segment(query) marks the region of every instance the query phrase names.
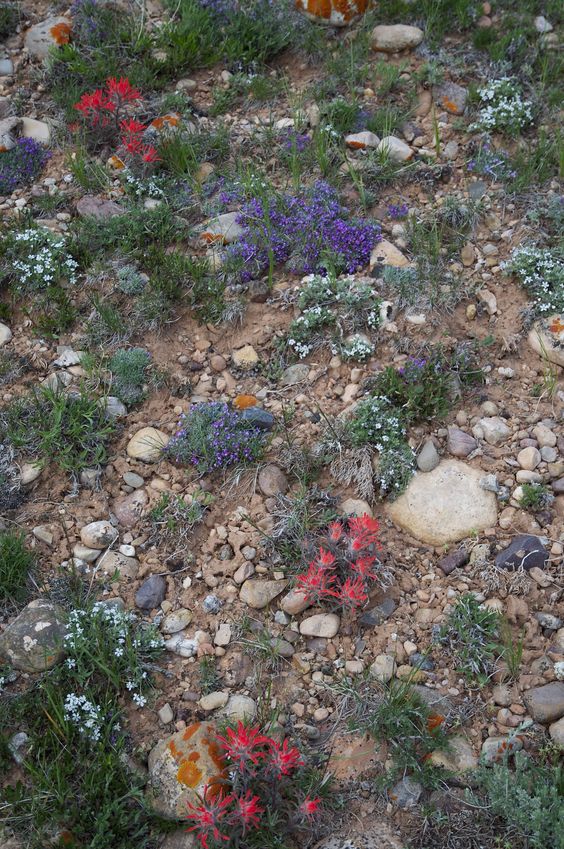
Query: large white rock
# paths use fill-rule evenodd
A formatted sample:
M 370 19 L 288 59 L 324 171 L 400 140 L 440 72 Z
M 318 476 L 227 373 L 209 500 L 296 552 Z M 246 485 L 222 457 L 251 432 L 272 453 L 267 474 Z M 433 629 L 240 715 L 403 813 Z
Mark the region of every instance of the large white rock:
M 0 322 L 0 347 L 1 347 L 11 341 L 12 337 L 12 332 L 10 328 L 6 325 Z
M 460 540 L 497 523 L 497 504 L 495 495 L 483 489 L 479 484 L 484 473 L 456 460 L 444 460 L 431 472 L 415 475 L 404 493 L 394 502 L 388 505 L 386 510 L 392 521 L 421 541 L 436 546 Z
M 37 142 L 46 145 L 50 144 L 51 136 L 50 127 L 46 122 L 27 117 L 23 117 L 22 121 L 20 133 L 23 137 L 31 138 Z
M 374 28 L 371 39 L 374 50 L 392 53 L 407 49 L 411 49 L 419 45 L 423 39 L 424 35 L 423 31 L 417 27 L 407 25 L 398 24 L 394 25 L 379 25 Z

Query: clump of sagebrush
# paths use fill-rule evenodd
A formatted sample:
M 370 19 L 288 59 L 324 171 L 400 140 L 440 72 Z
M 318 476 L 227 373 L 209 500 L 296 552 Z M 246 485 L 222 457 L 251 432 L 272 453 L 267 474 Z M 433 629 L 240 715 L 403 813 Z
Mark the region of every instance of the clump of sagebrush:
M 33 553 L 26 547 L 24 534 L 16 530 L 9 529 L 0 532 L 0 605 L 12 604 L 19 605 L 27 600 L 30 588 L 30 578 L 34 570 L 36 563 Z
M 141 402 L 147 396 L 148 383 L 151 379 L 150 371 L 152 360 L 150 353 L 143 348 L 119 349 L 111 358 L 108 365 L 112 375 L 111 392 L 127 405 L 133 405 Z
M 230 409 L 227 404 L 220 402 L 204 402 L 192 406 L 188 413 L 182 415 L 176 432 L 165 449 L 165 454 L 181 465 L 190 465 L 203 475 L 231 465 L 248 463 L 259 458 L 264 448 L 264 431 L 244 418 L 240 412 Z
M 533 299 L 533 307 L 536 313 L 547 315 L 564 311 L 564 257 L 561 250 L 555 249 L 525 246 L 514 249 L 509 260 L 502 264 L 502 268 L 508 272 L 516 275 L 522 284 Z
M 192 496 L 185 496 L 164 492 L 149 513 L 149 517 L 152 527 L 151 539 L 157 545 L 176 551 L 186 550 L 188 540 L 193 530 L 203 519 L 206 509 L 213 500 L 213 496 L 209 493 L 199 491 Z
M 14 148 L 3 153 L 0 159 L 0 195 L 9 195 L 17 188 L 28 185 L 39 175 L 51 155 L 44 147 L 31 138 L 24 137 L 17 140 Z
M 552 504 L 554 500 L 554 496 L 545 485 L 537 483 L 522 483 L 521 488 L 522 492 L 519 501 L 522 508 L 527 510 L 536 511 L 544 510 Z
M 477 96 L 480 104 L 477 120 L 470 126 L 471 130 L 502 132 L 512 135 L 517 134 L 523 129 L 531 124 L 533 120 L 533 111 L 532 102 L 524 98 L 520 85 L 515 78 L 504 77 L 499 79 L 491 81 L 478 89 Z
M 37 459 L 41 465 L 56 464 L 61 470 L 76 475 L 84 469 L 102 465 L 107 460 L 107 443 L 115 428 L 114 424 L 106 417 L 104 406 L 98 398 L 92 397 L 82 390 L 76 393 L 66 392 L 49 388 L 42 388 L 12 402 L 0 414 L 0 439 L 7 441 L 17 451 Z
M 523 752 L 516 752 L 514 769 L 507 763 L 480 766 L 475 775 L 478 789 L 485 794 L 487 803 L 492 813 L 503 818 L 527 840 L 526 845 L 534 849 L 564 849 L 564 832 L 561 825 L 564 820 L 564 770 L 559 749 L 549 747 L 542 752 L 538 761 Z M 479 798 L 472 794 L 471 802 L 481 804 Z
M 68 250 L 64 240 L 43 228 L 30 227 L 23 230 L 9 230 L 5 235 L 1 245 L 2 261 L 2 271 L 16 291 L 23 293 L 45 289 L 63 283 L 71 286 L 76 283 L 76 272 L 78 265 Z
M 463 674 L 468 681 L 483 685 L 488 681 L 493 671 L 493 664 L 495 657 L 500 651 L 499 637 L 500 629 L 500 618 L 496 612 L 481 605 L 472 594 L 468 593 L 458 598 L 439 633 L 438 641 L 455 658 L 457 670 Z
M 374 347 L 369 339 L 358 333 L 347 339 L 346 334 L 361 330 L 368 332 L 376 330 L 381 325 L 381 299 L 377 297 L 371 283 L 359 281 L 354 278 L 311 274 L 301 281 L 296 302 L 301 313 L 290 325 L 283 342 L 284 347 L 288 346 L 302 359 L 313 350 L 327 344 L 335 354 L 340 354 L 347 359 L 364 359 L 373 353 Z
M 385 396 L 394 407 L 401 411 L 402 419 L 409 424 L 419 421 L 426 421 L 446 416 L 454 400 L 459 396 L 464 385 L 481 383 L 483 379 L 482 371 L 477 365 L 474 352 L 466 347 L 461 347 L 449 353 L 439 346 L 431 350 L 421 357 L 409 357 L 404 365 L 398 370 L 389 365 L 371 381 L 371 390 L 375 395 Z
M 243 232 L 238 242 L 227 249 L 225 271 L 237 274 L 242 281 L 249 281 L 268 271 L 271 276 L 275 267 L 284 264 L 291 273 L 306 274 L 332 271 L 337 274 L 345 272 L 353 273 L 368 264 L 371 250 L 380 238 L 380 229 L 373 221 L 350 218 L 347 210 L 342 206 L 334 189 L 321 180 L 299 195 L 282 194 L 264 181 L 255 178 L 245 191 L 237 187 L 230 192 L 222 191 L 220 197 L 226 206 L 236 202 L 241 204 L 238 220 Z

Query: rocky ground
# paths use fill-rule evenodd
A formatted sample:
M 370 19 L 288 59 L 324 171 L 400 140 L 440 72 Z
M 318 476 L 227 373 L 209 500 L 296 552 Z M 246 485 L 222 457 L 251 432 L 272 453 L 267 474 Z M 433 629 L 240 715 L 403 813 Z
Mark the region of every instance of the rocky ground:
M 179 794 L 166 746 L 197 723 L 274 718 L 278 726 L 325 762 L 345 803 L 320 830 L 324 848 L 526 846 L 526 836 L 491 818 L 472 831 L 473 808 L 465 800 L 481 760 L 496 761 L 520 748 L 534 759 L 540 750 L 564 748 L 564 389 L 560 337 L 526 314 L 531 296 L 505 266 L 517 246 L 550 242 L 542 221 L 527 213 L 560 196 L 557 173 L 515 195 L 507 184 L 468 168 L 477 137 L 469 129 L 477 104 L 469 95 L 491 67 L 473 51 L 469 34 L 445 34 L 439 49 L 428 47 L 423 20 L 420 31 L 374 33 L 366 78 L 354 93 L 367 111 L 385 100 L 370 74 L 376 62 L 397 67 L 415 97 L 409 118 L 388 142 L 395 165 L 413 162 L 432 176 L 424 180 L 419 171 L 383 184 L 363 209 L 362 185 L 347 176 L 347 162 L 360 175 L 369 150 L 383 143 L 365 130 L 341 134 L 340 188 L 352 213 L 379 223 L 383 237 L 355 278 L 367 281 L 390 306 L 367 359 L 355 362 L 321 346 L 302 359 L 280 357 L 275 345 L 300 312 L 290 296 L 302 279 L 279 266 L 270 289 L 264 278 L 231 290 L 246 303 L 238 321 L 230 324 L 199 320 L 187 297 L 176 303 L 171 320 L 134 338 L 164 377 L 138 405 L 124 405 L 109 386 L 107 409 L 116 425 L 105 462 L 74 475 L 18 451 L 18 498 L 3 516 L 4 530 L 21 529 L 37 561 L 36 588 L 27 606 L 6 605 L 0 624 L 5 699 L 30 689 L 63 660 L 69 601 L 59 597 L 62 575 L 75 574 L 95 599 L 132 611 L 159 630 L 166 649 L 153 668 L 153 689 L 139 705 L 123 696 L 124 723 L 158 811 L 173 818 L 191 792 Z M 385 366 L 398 368 L 439 342 L 446 346 L 474 343 L 484 380 L 452 398 L 447 415 L 411 424 L 407 436 L 416 458 L 416 472 L 398 498 L 368 500 L 358 486 L 337 481 L 328 461 L 305 478 L 302 458 L 324 438 L 327 421 L 347 420 Z M 89 214 L 104 222 L 130 202 L 115 172 L 102 192 L 82 187 L 69 163 L 74 147 L 41 69 L 56 17 L 72 20 L 63 7 L 24 3 L 22 17 L 0 52 L 0 120 L 3 135 L 33 137 L 53 153 L 40 177 L 0 199 L 5 224 L 11 226 L 29 212 L 38 225 L 66 239 Z M 311 605 L 295 587 L 296 563 L 271 537 L 304 494 L 303 485 L 343 517 L 367 514 L 379 521 L 380 558 L 390 580 L 374 587 L 364 608 L 349 614 L 326 605 Z M 306 132 L 314 132 L 321 111 L 311 92 L 327 70 L 289 51 L 272 60 L 273 72 L 286 86 L 271 102 L 235 101 L 219 116 L 212 104 L 235 83 L 224 63 L 173 80 L 166 90 L 189 93 L 195 132 L 228 127 L 230 168 L 238 156 L 282 187 L 276 161 L 256 141 L 256 127 L 292 128 L 299 100 Z M 86 381 L 96 395 L 84 355 L 85 301 L 78 292 L 79 315 L 73 326 L 50 337 L 36 328 L 29 295 L 5 287 L 0 352 L 23 364 L 1 387 L 3 409 L 35 386 L 70 391 Z M 425 755 L 428 764 L 446 769 L 435 784 L 407 769 L 381 784 L 394 759 L 387 739 L 370 737 L 370 722 L 352 732 L 349 690 L 357 690 L 369 716 L 377 693 L 407 681 L 444 724 L 451 747 Z M 384 268 L 414 268 L 418 258 L 409 236 L 408 216 L 424 217 L 442 210 L 453 196 L 461 204 L 479 203 L 476 220 L 444 263 L 444 273 L 457 280 L 457 301 L 443 310 L 424 301 L 407 306 L 382 283 Z M 191 404 L 223 400 L 261 426 L 269 441 L 258 462 L 201 476 L 162 453 Z M 504 623 L 506 655 L 498 644 L 484 680 L 462 674 L 460 657 L 437 637 L 459 599 L 469 593 Z M 236 217 L 189 221 L 182 250 L 221 268 L 222 245 L 241 238 Z M 155 511 L 164 494 L 206 504 L 194 526 L 181 519 L 166 538 L 155 531 Z M 21 763 L 29 744 L 26 716 L 5 730 L 15 754 L 1 781 L 28 780 Z M 472 28 L 502 28 L 506 10 L 485 3 Z M 542 127 L 555 134 L 557 106 L 542 112 L 523 142 L 533 147 Z M 3 846 L 64 844 L 27 844 L 8 813 Z M 558 37 L 544 17 L 533 36 L 556 50 Z M 431 60 L 441 62 L 441 82 L 422 82 L 421 68 Z M 542 484 L 543 502 L 523 506 L 523 485 Z M 355 23 L 330 38 L 326 50 L 345 49 Z M 79 269 L 79 282 L 98 274 L 100 293 L 107 287 L 103 267 Z M 193 845 L 183 832 L 163 838 L 166 849 Z M 520 142 L 493 134 L 498 147 L 515 153 Z M 37 214 L 37 199 L 58 197 L 52 212 Z M 145 9 L 151 27 L 165 14 L 156 2 Z M 88 353 L 102 361 L 113 349 L 105 344 Z M 206 160 L 199 164 L 201 181 L 217 167 Z M 407 217 L 390 216 L 389 207 L 406 204 Z M 167 201 L 139 200 L 145 211 Z M 105 170 L 108 150 L 97 157 Z

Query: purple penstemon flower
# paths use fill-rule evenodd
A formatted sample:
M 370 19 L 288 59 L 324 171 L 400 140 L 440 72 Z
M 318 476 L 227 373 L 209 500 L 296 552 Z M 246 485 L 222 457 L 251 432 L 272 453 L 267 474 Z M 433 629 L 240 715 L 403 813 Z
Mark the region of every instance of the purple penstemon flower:
M 0 194 L 10 194 L 17 187 L 29 184 L 35 179 L 51 156 L 50 152 L 33 139 L 25 137 L 18 139 L 14 148 L 1 154 L 0 159 Z

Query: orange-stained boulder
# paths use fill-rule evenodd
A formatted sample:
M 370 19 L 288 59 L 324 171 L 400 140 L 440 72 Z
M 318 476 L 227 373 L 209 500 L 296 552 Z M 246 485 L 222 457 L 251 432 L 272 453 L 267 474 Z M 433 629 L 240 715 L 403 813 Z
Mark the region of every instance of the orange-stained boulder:
M 213 724 L 204 722 L 197 722 L 163 740 L 159 741 L 150 753 L 148 759 L 149 781 L 147 791 L 147 800 L 156 812 L 166 818 L 175 819 L 185 816 L 188 803 L 196 803 L 199 796 L 203 795 L 205 786 L 218 790 L 227 780 L 227 771 L 216 741 L 217 730 Z

